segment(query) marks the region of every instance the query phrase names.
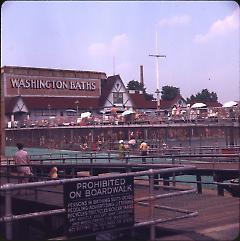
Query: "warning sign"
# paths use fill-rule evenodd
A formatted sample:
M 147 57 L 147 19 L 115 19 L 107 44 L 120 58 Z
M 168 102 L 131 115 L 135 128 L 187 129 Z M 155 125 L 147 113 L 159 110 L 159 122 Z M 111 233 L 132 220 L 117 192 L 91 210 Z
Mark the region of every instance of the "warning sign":
M 66 236 L 79 236 L 100 231 L 105 231 L 117 228 L 131 227 L 134 223 L 134 192 L 133 177 L 115 177 L 113 178 L 108 178 L 97 180 L 84 180 L 76 182 L 66 183 L 64 185 L 64 204 L 66 211 Z

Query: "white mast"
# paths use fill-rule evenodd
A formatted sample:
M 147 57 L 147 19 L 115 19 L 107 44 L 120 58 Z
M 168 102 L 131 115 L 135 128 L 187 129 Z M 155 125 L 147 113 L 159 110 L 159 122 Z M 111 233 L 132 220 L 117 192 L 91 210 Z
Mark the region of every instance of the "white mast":
M 158 54 L 158 43 L 157 28 L 156 29 L 156 54 L 152 54 L 151 56 L 151 54 L 148 56 L 155 57 L 156 57 L 156 70 L 157 84 L 157 88 L 155 93 L 157 94 L 157 109 L 161 108 L 160 107 L 160 90 L 159 75 L 159 58 L 162 57 L 166 57 L 166 55 L 162 55 Z
M 159 58 L 156 58 L 156 69 L 157 83 L 157 90 L 159 91 L 160 86 L 159 79 Z M 159 53 L 158 48 L 158 41 L 157 28 L 156 31 L 156 53 L 155 51 L 156 55 L 158 55 L 158 51 Z

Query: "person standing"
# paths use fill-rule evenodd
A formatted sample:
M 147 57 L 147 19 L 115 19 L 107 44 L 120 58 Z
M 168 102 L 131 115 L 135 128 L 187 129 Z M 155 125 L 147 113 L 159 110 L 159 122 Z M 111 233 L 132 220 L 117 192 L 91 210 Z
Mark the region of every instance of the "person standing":
M 141 156 L 143 156 L 142 160 L 142 163 L 146 163 L 146 158 L 144 156 L 147 156 L 147 153 L 149 148 L 146 142 L 143 140 L 141 143 L 139 148 L 141 153 Z
M 29 167 L 30 162 L 30 158 L 27 152 L 28 151 L 23 150 L 24 145 L 21 143 L 17 143 L 16 145 L 18 149 L 14 156 L 14 160 L 16 165 L 24 165 L 22 166 L 17 166 L 17 171 L 20 177 L 19 182 L 20 183 L 24 183 L 29 181 L 29 177 L 33 175 L 32 174 L 30 166 Z
M 125 147 L 124 142 L 125 141 L 121 140 L 119 142 L 119 159 L 121 159 L 123 161 L 125 157 Z

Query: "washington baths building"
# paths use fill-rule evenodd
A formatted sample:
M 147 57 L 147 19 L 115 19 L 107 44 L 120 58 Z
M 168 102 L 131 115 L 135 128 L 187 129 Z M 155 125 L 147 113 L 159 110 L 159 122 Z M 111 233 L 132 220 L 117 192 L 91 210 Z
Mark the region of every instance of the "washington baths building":
M 1 70 L 2 91 L 4 103 L 1 108 L 5 108 L 5 122 L 19 120 L 30 119 L 35 120 L 52 117 L 56 117 L 79 116 L 82 112 L 101 113 L 109 113 L 114 106 L 117 112 L 122 112 L 127 109 L 131 109 L 143 111 L 151 111 L 156 110 L 157 106 L 156 100 L 146 100 L 143 93 L 139 91 L 130 90 L 128 91 L 120 75 L 108 76 L 103 72 L 68 70 L 40 68 L 4 66 Z M 185 100 L 181 96 L 170 102 L 161 102 L 162 108 L 170 108 L 175 104 L 187 105 Z M 140 72 L 141 81 L 143 84 L 143 69 L 141 65 Z

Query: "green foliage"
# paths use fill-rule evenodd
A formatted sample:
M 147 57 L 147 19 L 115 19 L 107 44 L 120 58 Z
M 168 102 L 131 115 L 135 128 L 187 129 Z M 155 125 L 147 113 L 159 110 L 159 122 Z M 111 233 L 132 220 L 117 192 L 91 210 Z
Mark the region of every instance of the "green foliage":
M 161 99 L 164 100 L 171 100 L 175 98 L 179 95 L 180 95 L 180 89 L 176 87 L 172 86 L 163 86 L 162 88 L 161 95 Z
M 153 94 L 150 94 L 146 92 L 146 89 L 143 84 L 137 81 L 134 80 L 130 81 L 127 85 L 127 89 L 129 90 L 133 90 L 142 91 L 146 100 L 153 100 Z
M 211 92 L 211 94 L 208 89 L 203 89 L 202 91 L 198 93 L 194 96 L 195 95 L 191 95 L 189 99 L 188 97 L 187 100 L 188 103 L 193 102 L 214 102 L 218 101 L 218 97 L 216 93 L 215 92 Z
M 144 96 L 146 100 L 153 100 L 154 99 L 153 94 L 145 93 L 144 92 Z
M 146 92 L 143 84 L 138 82 L 138 81 L 133 80 L 131 81 L 127 84 L 127 89 L 130 90 L 140 90 L 144 92 L 145 93 Z

